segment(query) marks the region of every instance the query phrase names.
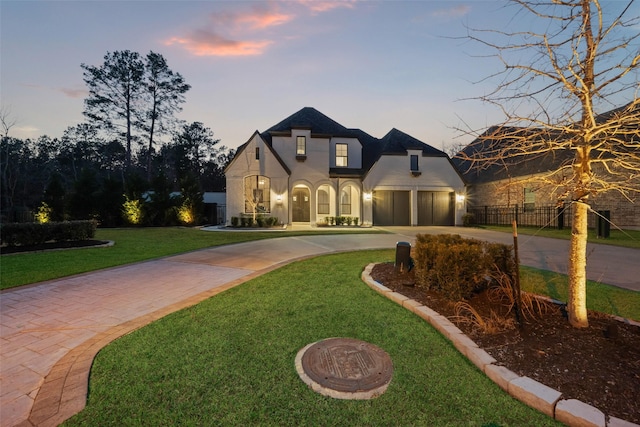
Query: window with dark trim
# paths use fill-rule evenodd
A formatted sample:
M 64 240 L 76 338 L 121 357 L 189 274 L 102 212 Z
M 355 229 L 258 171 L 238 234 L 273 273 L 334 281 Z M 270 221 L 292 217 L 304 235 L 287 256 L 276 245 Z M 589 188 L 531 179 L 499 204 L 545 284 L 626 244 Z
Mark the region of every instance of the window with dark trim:
M 336 153 L 336 167 L 347 167 L 348 165 L 348 144 L 338 143 L 337 143 L 335 147 Z
M 410 158 L 410 171 L 415 172 L 419 171 L 418 156 L 419 155 L 411 155 Z
M 304 136 L 297 136 L 296 143 L 296 155 L 299 156 L 305 156 L 306 154 L 306 137 Z
M 255 159 L 258 160 L 259 160 L 260 156 L 260 151 L 259 147 L 256 147 L 255 150 Z

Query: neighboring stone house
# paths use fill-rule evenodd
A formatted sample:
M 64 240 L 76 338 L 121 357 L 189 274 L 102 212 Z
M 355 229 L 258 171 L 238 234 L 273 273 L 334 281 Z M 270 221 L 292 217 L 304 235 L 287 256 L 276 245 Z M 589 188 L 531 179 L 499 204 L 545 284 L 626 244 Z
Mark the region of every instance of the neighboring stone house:
M 359 129 L 346 128 L 313 108 L 306 107 L 261 133 L 256 131 L 246 143 L 239 147 L 234 158 L 225 171 L 227 183 L 227 224 L 232 216 L 250 215 L 255 211 L 278 217 L 281 223 L 323 224 L 327 218 L 341 216 L 356 218 L 364 225 L 458 225 L 465 210 L 464 201 L 464 182 L 446 154 L 396 129 L 379 140 Z
M 564 183 L 572 177 L 571 165 L 575 156 L 574 150 L 556 151 L 514 158 L 504 158 L 500 161 L 472 164 L 469 158 L 479 158 L 478 153 L 499 151 L 498 144 L 508 147 L 510 140 L 498 137 L 500 132 L 520 138 L 526 129 L 492 127 L 465 148 L 452 159 L 467 184 L 467 203 L 469 211 L 475 214 L 480 223 L 509 223 L 515 212 L 519 212 L 521 221 L 532 221 L 530 225 L 545 226 L 558 226 L 558 208 L 571 209 L 571 195 L 567 193 Z M 617 191 L 610 191 L 589 197 L 589 204 L 593 212 L 589 218 L 589 227 L 595 227 L 597 223 L 597 212 L 607 211 L 613 225 L 622 228 L 640 228 L 640 194 L 629 192 L 626 197 Z M 605 177 L 610 173 L 600 165 L 594 164 L 592 168 L 596 176 Z M 630 158 L 640 159 L 640 153 L 637 142 L 630 144 Z M 630 185 L 640 189 L 640 176 L 636 176 L 635 180 L 629 180 Z M 633 142 L 639 138 L 637 127 L 630 137 Z M 569 225 L 570 216 L 564 222 L 565 227 Z

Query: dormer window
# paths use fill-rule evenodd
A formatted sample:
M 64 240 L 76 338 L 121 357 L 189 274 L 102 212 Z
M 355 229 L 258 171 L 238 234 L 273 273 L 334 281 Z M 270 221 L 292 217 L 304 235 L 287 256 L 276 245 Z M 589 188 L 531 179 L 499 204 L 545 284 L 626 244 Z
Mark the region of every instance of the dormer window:
M 297 136 L 296 141 L 296 160 L 301 161 L 305 161 L 306 159 L 306 137 L 304 136 Z
M 410 158 L 410 169 L 412 172 L 416 172 L 419 171 L 418 159 L 418 155 L 411 155 Z
M 410 172 L 412 176 L 416 177 L 421 175 L 421 173 L 419 169 L 419 156 L 417 155 L 410 155 Z
M 306 137 L 304 136 L 297 136 L 296 145 L 296 155 L 299 156 L 305 156 L 306 154 Z
M 256 147 L 255 150 L 255 159 L 258 160 L 260 159 L 260 151 L 259 147 Z
M 336 167 L 347 167 L 348 165 L 348 144 L 338 143 L 335 145 L 336 155 Z

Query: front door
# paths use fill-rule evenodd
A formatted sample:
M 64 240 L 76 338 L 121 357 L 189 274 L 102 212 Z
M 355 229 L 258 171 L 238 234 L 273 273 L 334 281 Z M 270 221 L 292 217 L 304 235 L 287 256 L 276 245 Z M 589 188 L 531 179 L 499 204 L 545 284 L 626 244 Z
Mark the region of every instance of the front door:
M 306 188 L 294 188 L 292 192 L 292 222 L 310 222 L 310 191 Z

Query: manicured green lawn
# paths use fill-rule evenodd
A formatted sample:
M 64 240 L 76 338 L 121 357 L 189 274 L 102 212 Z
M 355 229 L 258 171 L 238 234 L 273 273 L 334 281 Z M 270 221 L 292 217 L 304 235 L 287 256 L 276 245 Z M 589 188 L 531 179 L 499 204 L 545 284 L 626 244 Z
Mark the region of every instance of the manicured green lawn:
M 423 320 L 368 288 L 360 279 L 361 270 L 367 263 L 392 260 L 393 250 L 360 252 L 324 256 L 291 264 L 218 295 L 195 306 L 170 315 L 114 342 L 99 353 L 92 367 L 88 407 L 64 425 L 170 425 L 353 426 L 357 425 L 486 426 L 558 425 L 555 421 L 511 398 L 477 369 L 446 340 Z M 294 364 L 296 354 L 305 345 L 328 337 L 349 337 L 368 341 L 383 348 L 392 358 L 394 369 L 393 379 L 386 393 L 376 399 L 364 401 L 337 400 L 314 393 L 298 377 Z
M 624 317 L 640 321 L 640 292 L 620 288 L 592 281 L 587 281 L 587 309 Z M 566 302 L 568 293 L 568 276 L 524 266 L 520 266 L 522 290 L 550 297 L 561 301 Z
M 8 255 L 0 257 L 0 290 L 13 287 L 124 264 L 132 263 L 208 247 L 276 237 L 290 237 L 300 235 L 334 234 L 338 232 L 325 231 L 299 232 L 290 231 L 248 232 L 209 232 L 193 228 L 138 228 L 116 229 L 98 229 L 95 238 L 99 240 L 111 240 L 115 242 L 114 247 Z M 364 230 L 365 234 L 379 232 L 374 230 Z M 338 233 L 355 233 L 359 231 L 341 231 Z
M 596 230 L 590 229 L 588 232 L 588 241 L 592 243 L 606 244 L 611 245 L 633 248 L 640 248 L 640 230 L 623 230 L 611 229 L 610 238 L 598 238 Z M 551 228 L 518 227 L 518 234 L 533 235 L 544 237 L 549 237 L 569 240 L 571 237 L 571 228 L 566 228 L 559 230 Z M 512 226 L 480 226 L 484 229 L 512 233 Z

